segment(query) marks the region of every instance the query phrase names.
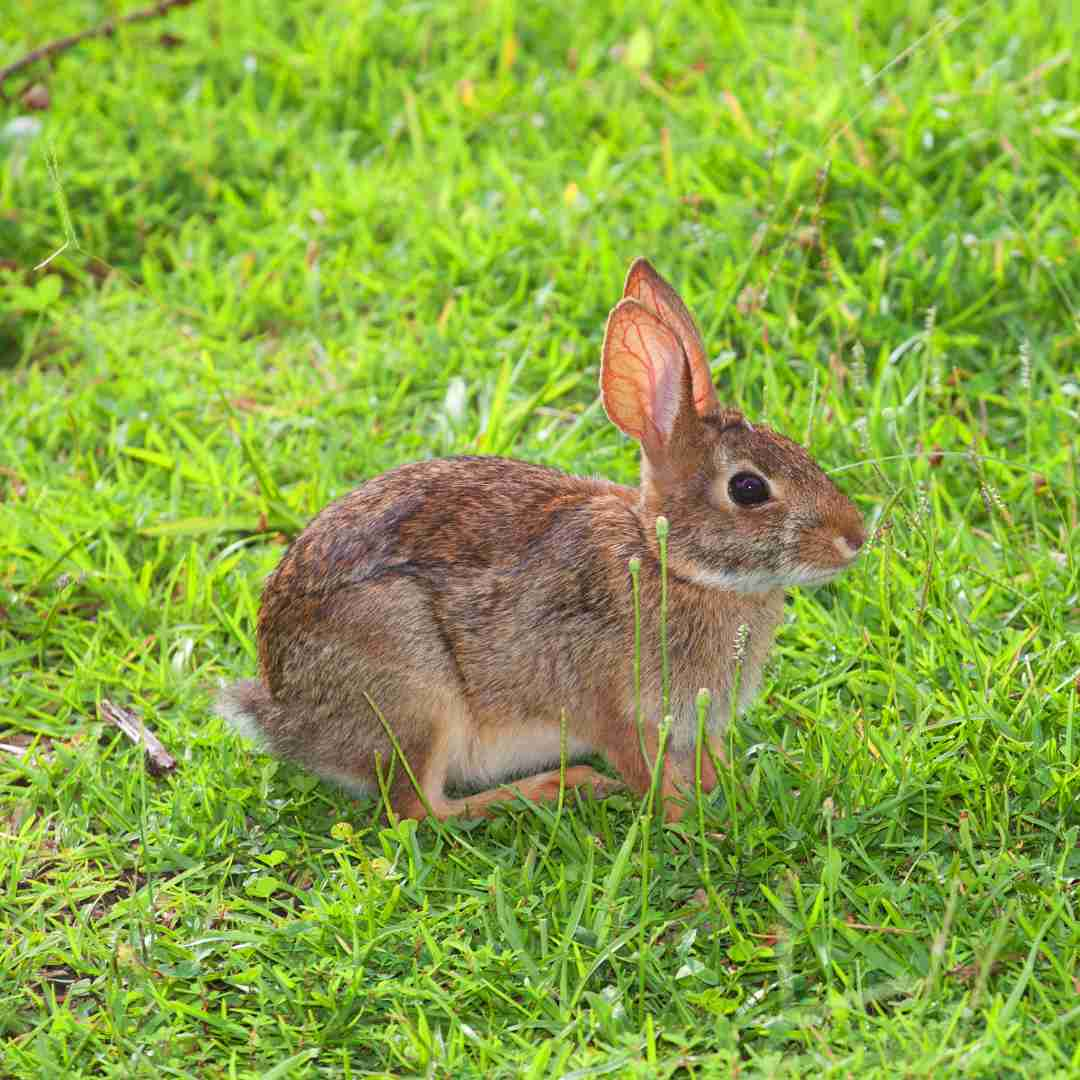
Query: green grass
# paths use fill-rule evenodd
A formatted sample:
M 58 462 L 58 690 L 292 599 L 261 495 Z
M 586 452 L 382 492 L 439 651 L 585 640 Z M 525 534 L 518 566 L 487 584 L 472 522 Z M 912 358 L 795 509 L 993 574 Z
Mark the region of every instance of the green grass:
M 29 1076 L 1045 1076 L 1080 1076 L 1080 380 L 1079 17 L 1066 1 L 936 5 L 615 4 L 203 2 L 9 80 L 0 107 L 0 932 L 0 1074 Z M 456 452 L 497 452 L 630 481 L 635 449 L 606 423 L 595 394 L 602 323 L 634 255 L 649 255 L 699 314 L 722 396 L 810 445 L 879 529 L 870 551 L 835 586 L 793 596 L 759 703 L 732 731 L 735 773 L 692 826 L 652 830 L 628 797 L 555 809 L 516 804 L 488 823 L 381 827 L 375 811 L 240 742 L 208 710 L 217 681 L 253 672 L 258 589 L 289 536 L 334 495 L 405 459 Z M 0 24 L 0 62 L 106 17 L 116 4 L 20 4 Z M 129 741 L 97 717 L 102 698 L 137 709 L 179 761 L 174 774 L 154 779 Z M 47 83 L 52 108 L 28 115 L 18 96 L 31 80 Z M 41 125 L 35 135 L 14 135 L 20 114 Z

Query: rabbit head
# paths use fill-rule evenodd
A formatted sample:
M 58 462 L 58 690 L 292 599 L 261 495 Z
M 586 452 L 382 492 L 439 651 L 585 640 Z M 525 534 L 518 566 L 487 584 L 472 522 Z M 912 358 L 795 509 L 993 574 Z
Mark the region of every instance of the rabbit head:
M 644 258 L 636 260 L 628 273 L 623 297 L 609 315 L 604 340 L 600 383 L 603 404 L 611 422 L 639 443 L 642 450 L 640 512 L 650 520 L 663 513 L 670 521 L 669 563 L 672 574 L 701 585 L 744 593 L 827 582 L 851 563 L 866 539 L 859 513 L 802 446 L 718 402 L 701 336 L 680 297 Z

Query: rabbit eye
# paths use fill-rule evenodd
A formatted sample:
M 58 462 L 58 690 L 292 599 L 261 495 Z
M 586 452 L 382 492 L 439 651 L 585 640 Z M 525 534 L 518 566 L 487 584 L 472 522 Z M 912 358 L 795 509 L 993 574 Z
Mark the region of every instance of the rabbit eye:
M 755 473 L 747 472 L 740 472 L 731 478 L 728 487 L 730 497 L 737 505 L 746 507 L 758 505 L 766 501 L 770 496 L 769 486 L 765 479 Z

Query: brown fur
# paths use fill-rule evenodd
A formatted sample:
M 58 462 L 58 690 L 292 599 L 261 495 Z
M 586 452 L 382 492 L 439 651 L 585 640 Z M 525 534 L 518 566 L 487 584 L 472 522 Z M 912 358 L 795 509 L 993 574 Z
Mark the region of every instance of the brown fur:
M 659 604 L 660 578 L 655 522 L 661 512 L 670 520 L 669 643 L 673 726 L 663 781 L 666 796 L 687 788 L 693 775 L 697 691 L 706 686 L 715 696 L 708 734 L 714 745 L 730 712 L 737 637 L 744 637 L 740 708 L 752 700 L 783 605 L 784 585 L 827 579 L 848 564 L 864 538 L 858 513 L 800 446 L 717 405 L 698 331 L 680 299 L 643 259 L 632 266 L 625 297 L 611 314 L 604 346 L 602 392 L 610 417 L 643 443 L 642 484 L 640 490 L 497 457 L 467 457 L 412 463 L 372 479 L 324 510 L 291 546 L 265 586 L 258 630 L 261 678 L 224 690 L 218 710 L 255 728 L 273 751 L 358 790 L 377 791 L 377 761 L 387 771 L 395 755 L 383 723 L 389 725 L 424 794 L 421 799 L 399 762 L 390 785 L 390 802 L 402 816 L 480 814 L 515 791 L 496 784 L 518 775 L 521 794 L 540 799 L 557 795 L 560 717 L 565 712 L 571 754 L 602 753 L 633 792 L 648 790 L 660 716 Z M 642 755 L 635 724 L 632 597 L 628 563 L 636 555 L 642 562 L 642 683 L 647 755 Z M 748 467 L 766 477 L 777 496 L 759 507 L 737 507 L 726 493 L 729 476 Z M 566 770 L 565 782 L 606 791 L 612 782 L 586 766 Z M 705 786 L 716 781 L 706 756 Z

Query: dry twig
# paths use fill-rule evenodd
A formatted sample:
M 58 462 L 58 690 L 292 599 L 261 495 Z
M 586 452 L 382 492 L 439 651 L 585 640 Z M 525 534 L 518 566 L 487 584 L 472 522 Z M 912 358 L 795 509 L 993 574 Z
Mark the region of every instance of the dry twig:
M 103 719 L 114 724 L 134 743 L 144 745 L 146 752 L 147 768 L 153 776 L 160 776 L 176 768 L 176 762 L 153 732 L 147 728 L 142 717 L 133 710 L 116 705 L 104 698 L 99 704 L 99 713 Z
M 146 8 L 137 10 L 125 15 L 107 20 L 97 26 L 84 31 L 51 41 L 27 54 L 14 62 L 0 69 L 0 87 L 9 76 L 39 61 L 64 52 L 90 38 L 96 37 L 111 36 L 118 25 L 140 22 L 163 16 L 175 7 L 183 7 L 191 5 L 196 0 L 158 0 L 158 2 Z

